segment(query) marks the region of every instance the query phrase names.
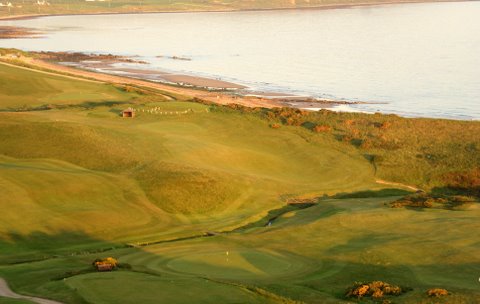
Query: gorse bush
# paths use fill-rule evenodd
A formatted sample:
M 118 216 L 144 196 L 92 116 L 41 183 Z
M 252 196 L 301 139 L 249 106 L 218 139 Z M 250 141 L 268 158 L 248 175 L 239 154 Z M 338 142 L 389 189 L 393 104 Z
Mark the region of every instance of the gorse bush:
M 456 195 L 442 195 L 436 194 L 418 193 L 416 194 L 408 195 L 389 204 L 393 208 L 404 208 L 402 207 L 411 208 L 430 208 L 449 209 L 451 210 L 459 208 L 467 204 L 478 202 L 478 198 L 466 196 Z
M 448 173 L 443 176 L 443 179 L 447 186 L 453 190 L 459 190 L 462 192 L 466 192 L 470 194 L 475 196 L 480 197 L 480 166 L 471 170 L 460 172 L 454 172 Z
M 97 258 L 92 264 L 92 265 L 96 270 L 101 271 L 109 271 L 114 269 L 117 268 L 118 264 L 118 261 L 114 258 L 112 257 L 108 257 L 103 259 L 99 259 Z
M 323 132 L 327 133 L 332 131 L 332 128 L 330 126 L 324 125 L 316 125 L 313 129 L 313 131 L 319 133 Z
M 446 289 L 436 288 L 432 288 L 427 291 L 427 295 L 430 297 L 440 297 L 445 296 L 449 294 L 447 290 Z
M 357 282 L 351 287 L 347 289 L 346 294 L 346 298 L 357 298 L 359 299 L 364 297 L 381 298 L 385 296 L 396 296 L 401 294 L 405 291 L 401 287 L 384 282 L 380 281 L 374 281 L 367 283 Z

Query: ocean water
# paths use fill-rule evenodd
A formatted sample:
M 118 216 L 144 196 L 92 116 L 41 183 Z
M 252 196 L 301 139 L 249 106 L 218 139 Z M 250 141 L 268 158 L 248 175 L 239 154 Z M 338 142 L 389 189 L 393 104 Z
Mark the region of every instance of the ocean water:
M 211 77 L 246 85 L 253 91 L 278 92 L 341 100 L 362 101 L 375 103 L 349 106 L 351 110 L 374 112 L 378 111 L 406 116 L 437 117 L 470 120 L 480 120 L 480 2 L 441 3 L 404 4 L 325 10 L 252 11 L 220 13 L 177 13 L 69 16 L 46 17 L 27 20 L 3 21 L 0 25 L 25 26 L 45 31 L 44 38 L 0 40 L 0 47 L 13 47 L 29 50 L 93 52 L 135 56 L 150 63 L 149 67 L 165 71 Z M 192 60 L 172 60 L 172 56 L 184 57 Z

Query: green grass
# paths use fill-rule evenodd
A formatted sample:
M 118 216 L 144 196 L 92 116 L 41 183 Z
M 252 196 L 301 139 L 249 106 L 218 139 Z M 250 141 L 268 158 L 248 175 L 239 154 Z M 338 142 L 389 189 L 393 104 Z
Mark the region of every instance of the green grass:
M 79 291 L 88 302 L 96 303 L 187 303 L 193 300 L 196 303 L 269 303 L 260 296 L 246 290 L 225 284 L 217 283 L 205 279 L 197 278 L 185 278 L 174 276 L 155 276 L 146 274 L 138 273 L 116 272 L 118 273 L 98 274 L 91 274 L 79 276 L 67 280 L 67 285 Z M 125 287 L 119 288 L 119 286 L 129 286 Z
M 356 281 L 380 280 L 413 289 L 392 301 L 396 303 L 433 303 L 424 293 L 429 287 L 445 288 L 453 293 L 438 303 L 474 303 L 480 301 L 477 269 L 480 264 L 478 228 L 479 206 L 474 203 L 463 211 L 393 209 L 388 204 L 409 192 L 374 182 L 379 178 L 437 188 L 449 186 L 442 174 L 469 170 L 480 166 L 479 154 L 471 153 L 478 145 L 479 123 L 405 118 L 378 115 L 322 113 L 298 115 L 310 124 L 288 126 L 288 117 L 265 110 L 240 110 L 189 102 L 187 97 L 176 96 L 177 101 L 159 102 L 163 97 L 124 92 L 112 86 L 86 82 L 8 67 L 12 71 L 1 77 L 5 92 L 15 91 L 17 83 L 10 80 L 12 76 L 36 80 L 29 83 L 32 95 L 0 100 L 0 108 L 43 105 L 43 98 L 78 88 L 88 92 L 62 103 L 75 105 L 48 110 L 0 112 L 0 273 L 17 293 L 47 297 L 67 303 L 272 303 L 345 303 L 344 291 Z M 90 273 L 93 259 L 113 256 L 132 267 L 109 273 Z M 133 119 L 123 119 L 117 114 L 126 106 L 135 106 L 138 116 Z M 172 112 L 192 109 L 186 114 L 150 114 L 140 110 L 155 108 Z M 332 125 L 332 133 L 315 133 L 309 128 L 313 124 Z M 286 205 L 293 202 L 314 202 L 313 206 L 303 209 Z M 386 120 L 392 122 L 388 129 L 377 127 Z M 105 100 L 100 88 L 114 94 Z M 283 123 L 280 129 L 269 128 L 272 122 Z M 425 158 L 414 155 L 439 155 L 443 157 Z M 128 104 L 105 103 L 113 100 L 122 100 Z M 274 216 L 271 226 L 264 225 Z
M 75 80 L 59 76 L 45 74 L 40 72 L 34 72 L 5 65 L 0 64 L 0 110 L 24 108 L 27 109 L 45 105 L 65 105 L 78 104 L 88 102 L 115 102 L 119 103 L 131 101 L 136 94 L 127 94 L 112 86 L 87 80 L 83 81 Z

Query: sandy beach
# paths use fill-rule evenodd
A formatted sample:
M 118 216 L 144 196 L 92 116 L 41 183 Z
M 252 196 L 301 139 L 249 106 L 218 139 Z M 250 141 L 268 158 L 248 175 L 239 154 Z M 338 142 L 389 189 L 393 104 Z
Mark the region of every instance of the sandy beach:
M 237 104 L 249 107 L 262 107 L 269 108 L 286 106 L 280 102 L 273 99 L 269 99 L 260 97 L 251 97 L 235 95 L 227 92 L 212 92 L 190 88 L 175 86 L 144 80 L 127 77 L 90 71 L 44 61 L 28 57 L 23 57 L 15 58 L 15 61 L 10 61 L 13 59 L 6 57 L 0 57 L 1 64 L 18 66 L 19 62 L 30 67 L 20 67 L 48 73 L 59 73 L 60 76 L 67 77 L 71 77 L 83 79 L 87 81 L 97 81 L 122 85 L 133 85 L 141 87 L 164 91 L 200 99 L 219 104 Z
M 142 68 L 141 69 L 137 62 L 133 62 L 133 67 L 117 66 L 115 64 L 125 62 L 124 60 L 97 60 L 96 56 L 92 55 L 92 60 L 83 60 L 72 62 L 57 62 L 63 65 L 70 66 L 91 71 L 104 73 L 157 82 L 161 82 L 174 85 L 211 90 L 232 90 L 245 89 L 246 87 L 242 85 L 222 80 L 197 76 L 173 73 L 170 73 L 156 69 Z

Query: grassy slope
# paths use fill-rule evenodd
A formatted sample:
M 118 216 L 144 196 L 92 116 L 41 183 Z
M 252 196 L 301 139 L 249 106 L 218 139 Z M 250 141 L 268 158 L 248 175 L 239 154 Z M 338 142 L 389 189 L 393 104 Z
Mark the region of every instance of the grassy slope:
M 95 106 L 17 113 L 0 113 L 0 206 L 3 212 L 0 227 L 0 272 L 17 292 L 48 296 L 70 303 L 112 303 L 117 301 L 151 303 L 183 303 L 194 296 L 201 303 L 278 302 L 291 298 L 313 303 L 339 303 L 344 289 L 354 281 L 379 279 L 415 288 L 399 300 L 406 303 L 429 302 L 423 293 L 426 288 L 439 286 L 454 291 L 452 299 L 460 303 L 475 302 L 479 297 L 473 277 L 480 241 L 470 232 L 475 230 L 479 211 L 476 205 L 465 211 L 430 210 L 425 212 L 392 209 L 382 206 L 395 198 L 376 198 L 324 200 L 313 208 L 285 213 L 269 228 L 251 228 L 237 233 L 180 242 L 166 243 L 139 248 L 119 249 L 126 242 L 154 241 L 229 229 L 265 216 L 268 210 L 280 207 L 290 197 L 310 197 L 381 188 L 375 184 L 374 167 L 365 154 L 369 147 L 357 148 L 355 140 L 339 141 L 354 126 L 362 131 L 353 132 L 359 138 L 383 119 L 392 119 L 402 128 L 414 120 L 362 115 L 352 116 L 358 121 L 345 127 L 346 114 L 333 114 L 308 117 L 311 122 L 334 125 L 334 134 L 314 133 L 307 127 L 285 126 L 273 130 L 261 113 L 249 113 L 186 102 L 145 104 L 148 98 L 119 91 L 110 86 L 97 85 L 118 95 L 139 109 L 157 107 L 170 111 L 194 110 L 186 115 L 157 115 L 142 113 L 135 119 L 122 119 L 117 115 L 124 106 L 105 106 L 104 98 Z M 123 271 L 107 274 L 85 274 L 58 281 L 66 272 L 86 270 L 95 257 L 113 255 L 132 265 L 134 273 Z M 60 79 L 47 94 L 52 96 L 66 88 L 75 88 L 78 82 L 70 79 Z M 459 155 L 466 160 L 450 170 L 480 165 L 476 157 L 462 151 Z M 9 90 L 16 85 L 12 81 L 25 71 L 13 69 L 1 78 Z M 59 104 L 91 102 L 91 95 L 77 95 Z M 25 77 L 39 80 L 32 83 L 32 90 L 43 83 L 44 74 L 28 72 Z M 445 131 L 467 126 L 474 131 L 478 123 L 446 122 L 452 126 Z M 400 153 L 397 164 L 398 170 L 409 170 L 410 161 L 404 161 Z M 23 106 L 29 99 L 20 97 L 9 101 L 11 107 Z M 42 261 L 9 265 L 13 262 L 47 258 L 53 255 L 60 257 Z M 465 144 L 476 144 L 476 137 L 464 137 Z M 405 140 L 406 152 L 419 148 Z M 424 166 L 422 158 L 416 158 L 415 171 Z M 89 253 L 85 250 L 110 250 L 103 253 Z M 448 133 L 436 141 L 449 141 Z M 448 160 L 453 150 L 444 150 Z M 187 285 L 193 294 L 183 293 Z M 426 125 L 437 121 L 419 120 Z M 179 291 L 165 293 L 173 287 Z M 389 132 L 401 129 L 390 127 Z
M 264 120 L 235 113 L 207 112 L 208 106 L 174 102 L 162 105 L 165 110 L 192 108 L 194 112 L 183 116 L 167 116 L 140 114 L 136 120 L 123 120 L 117 114 L 121 108 L 100 107 L 92 109 L 57 110 L 2 114 L 0 148 L 2 155 L 2 182 L 9 191 L 2 193 L 5 205 L 8 201 L 21 201 L 22 205 L 8 213 L 0 228 L 3 232 L 23 235 L 38 232 L 49 234 L 62 228 L 69 230 L 76 228 L 93 236 L 102 231 L 101 239 L 128 238 L 128 234 L 137 236 L 132 227 L 134 222 L 143 227 L 146 221 L 162 223 L 166 221 L 163 214 L 166 210 L 177 223 L 200 223 L 189 229 L 183 229 L 185 233 L 222 229 L 284 203 L 279 197 L 287 195 L 306 194 L 316 195 L 369 187 L 373 185 L 372 169 L 369 163 L 351 149 L 340 151 L 341 147 L 333 142 L 321 140 L 316 144 L 306 144 L 303 134 L 309 131 L 295 128 L 280 130 L 270 129 Z M 115 223 L 106 220 L 103 227 L 96 227 L 96 223 L 109 212 L 115 213 Z M 13 220 L 20 210 L 28 210 L 23 227 Z M 41 220 L 42 212 L 48 217 L 52 216 L 47 230 Z M 137 213 L 124 207 L 129 204 L 142 206 Z M 169 233 L 152 225 L 150 229 L 158 235 Z M 14 72 L 3 78 L 6 83 L 14 84 L 9 79 L 17 77 Z M 105 232 L 105 227 L 118 227 L 118 232 Z M 55 218 L 54 212 L 60 209 L 65 218 Z M 42 74 L 31 73 L 30 77 L 47 77 Z M 70 87 L 76 83 L 71 80 L 65 80 Z M 146 230 L 142 232 L 146 239 L 149 235 Z M 16 103 L 23 104 L 23 100 L 19 98 Z M 353 174 L 357 175 L 355 179 L 348 178 Z M 80 216 L 82 221 L 73 221 Z
M 135 94 L 126 94 L 119 91 L 119 89 L 106 85 L 89 81 L 72 81 L 63 77 L 37 73 L 32 73 L 28 70 L 24 70 L 4 65 L 0 65 L 0 99 L 1 101 L 0 110 L 7 109 L 14 109 L 22 107 L 29 108 L 33 108 L 44 105 L 67 104 L 75 104 L 87 102 L 124 102 L 133 98 Z

